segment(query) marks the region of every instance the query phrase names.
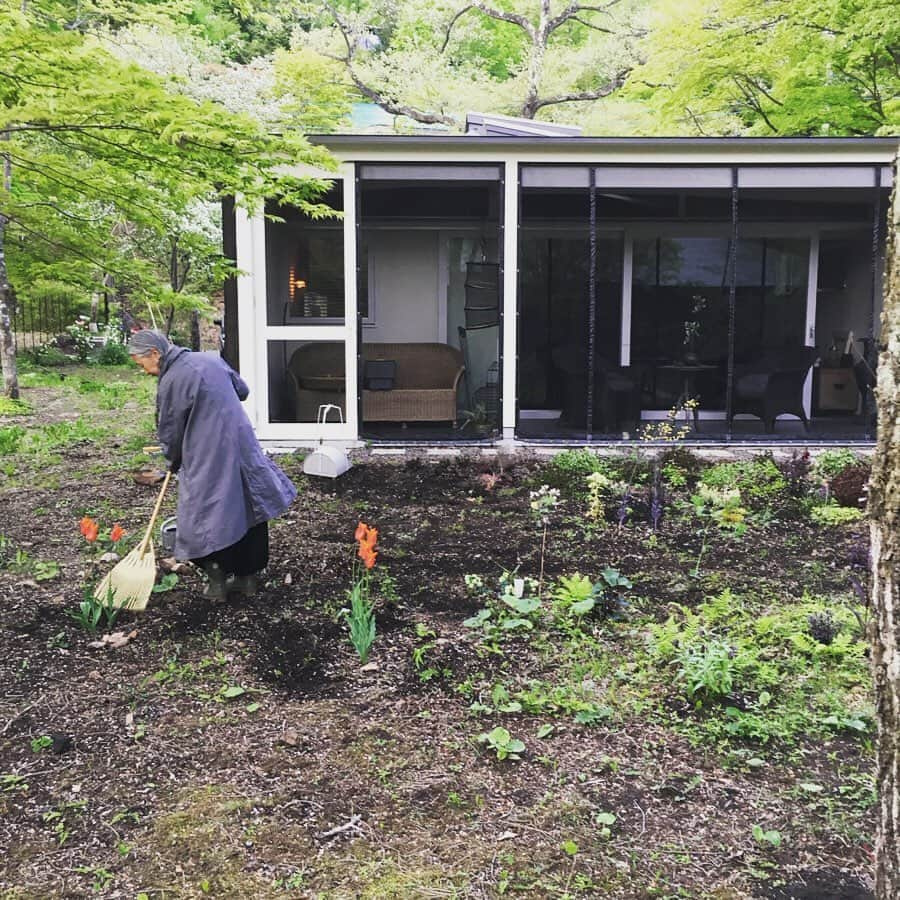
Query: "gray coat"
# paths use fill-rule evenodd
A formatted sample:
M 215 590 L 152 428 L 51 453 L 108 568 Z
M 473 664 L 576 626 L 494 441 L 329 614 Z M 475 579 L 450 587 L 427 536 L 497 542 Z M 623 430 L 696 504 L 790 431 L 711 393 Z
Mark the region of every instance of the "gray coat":
M 252 527 L 273 518 L 288 508 L 297 493 L 292 483 L 262 451 L 241 402 L 250 393 L 245 381 L 218 356 L 174 347 L 161 358 L 157 400 L 157 422 L 159 441 L 172 470 L 178 473 L 177 534 L 175 554 L 178 559 L 197 559 L 235 544 Z

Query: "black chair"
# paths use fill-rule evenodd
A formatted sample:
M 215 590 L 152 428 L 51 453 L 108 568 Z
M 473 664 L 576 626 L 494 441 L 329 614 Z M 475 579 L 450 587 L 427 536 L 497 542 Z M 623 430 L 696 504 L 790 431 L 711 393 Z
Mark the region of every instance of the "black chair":
M 639 420 L 641 407 L 641 374 L 636 367 L 620 367 L 598 357 L 595 361 L 592 413 L 592 426 L 594 431 L 609 432 L 621 430 L 623 424 L 635 425 Z M 584 353 L 583 349 L 566 353 L 564 348 L 557 348 L 554 360 L 563 374 L 564 390 L 562 422 L 572 428 L 586 428 L 587 390 L 586 365 L 573 367 L 573 363 Z
M 801 419 L 808 433 L 809 424 L 803 404 L 803 386 L 818 353 L 814 347 L 789 347 L 767 353 L 754 363 L 735 367 L 734 387 L 731 414 L 752 414 L 762 419 L 767 433 L 773 432 L 776 418 L 782 414 L 793 414 Z
M 868 429 L 875 424 L 877 417 L 877 406 L 875 402 L 876 370 L 877 360 L 874 349 L 874 341 L 870 337 L 861 340 L 863 344 L 862 352 L 853 357 L 853 368 L 855 380 L 860 394 L 860 407 L 862 420 Z

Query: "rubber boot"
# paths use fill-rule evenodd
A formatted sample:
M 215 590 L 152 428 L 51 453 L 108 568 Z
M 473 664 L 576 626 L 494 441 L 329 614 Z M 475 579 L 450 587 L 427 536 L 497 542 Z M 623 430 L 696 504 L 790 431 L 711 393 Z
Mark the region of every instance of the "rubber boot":
M 204 590 L 204 596 L 214 602 L 221 601 L 227 598 L 226 576 L 220 565 L 215 562 L 204 569 L 208 580 Z
M 258 580 L 255 574 L 239 576 L 233 576 L 228 586 L 228 590 L 229 594 L 235 594 L 245 598 L 250 598 L 256 595 L 258 588 Z

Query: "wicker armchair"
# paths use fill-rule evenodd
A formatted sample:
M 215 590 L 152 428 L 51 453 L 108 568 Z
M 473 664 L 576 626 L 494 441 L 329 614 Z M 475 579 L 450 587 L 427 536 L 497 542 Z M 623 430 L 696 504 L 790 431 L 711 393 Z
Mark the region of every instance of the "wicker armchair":
M 765 355 L 755 363 L 735 368 L 732 415 L 747 413 L 763 419 L 766 431 L 770 433 L 774 430 L 775 421 L 780 414 L 792 414 L 800 418 L 808 432 L 809 424 L 803 404 L 803 387 L 817 354 L 816 348 L 803 346 L 786 348 Z

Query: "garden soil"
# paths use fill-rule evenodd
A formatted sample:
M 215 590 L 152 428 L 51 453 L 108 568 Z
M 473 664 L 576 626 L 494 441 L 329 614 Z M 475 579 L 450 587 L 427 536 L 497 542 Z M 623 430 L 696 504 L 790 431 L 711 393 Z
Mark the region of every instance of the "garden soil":
M 144 614 L 124 614 L 115 624 L 118 642 L 101 644 L 66 615 L 81 601 L 85 585 L 105 569 L 78 533 L 79 517 L 90 513 L 106 527 L 119 520 L 134 539 L 149 516 L 157 489 L 135 483 L 128 448 L 113 441 L 103 450 L 88 442 L 65 447 L 39 471 L 0 479 L 0 534 L 7 541 L 0 594 L 0 897 L 196 898 L 688 897 L 841 900 L 871 897 L 872 797 L 847 795 L 847 768 L 871 774 L 869 738 L 850 735 L 746 751 L 766 759 L 758 768 L 735 764 L 733 749 L 707 745 L 648 710 L 581 725 L 570 716 L 473 713 L 472 702 L 499 705 L 484 685 L 550 682 L 563 662 L 520 637 L 486 653 L 464 621 L 479 609 L 465 591 L 465 574 L 495 580 L 503 568 L 537 576 L 541 534 L 529 510 L 529 491 L 541 483 L 542 460 L 532 455 L 386 458 L 360 454 L 348 474 L 335 481 L 307 479 L 300 455 L 279 458 L 301 492 L 293 507 L 271 526 L 271 564 L 259 596 L 212 606 L 195 571 L 182 571 L 174 588 L 154 595 Z M 831 540 L 809 524 L 778 520 L 741 542 L 712 541 L 702 584 L 686 576 L 701 539 L 687 523 L 662 521 L 656 535 L 645 522 L 587 530 L 581 501 L 565 499 L 549 529 L 545 579 L 614 566 L 633 580 L 641 607 L 664 619 L 677 603 L 690 608 L 710 589 L 769 590 L 785 603 L 807 591 L 844 592 L 862 525 Z M 361 519 L 380 529 L 377 637 L 367 666 L 359 663 L 340 613 L 350 578 L 354 528 Z M 32 389 L 24 397 L 38 411 L 21 422 L 27 429 L 70 414 L 51 389 Z M 520 759 L 499 759 L 477 737 L 500 723 L 527 745 Z M 628 617 L 598 626 L 598 638 L 612 655 L 637 626 Z M 764 846 L 750 834 L 756 824 L 783 837 L 779 846 Z M 804 802 L 798 784 L 815 784 L 819 802 Z M 59 570 L 29 567 L 28 560 L 54 561 Z M 604 812 L 616 816 L 611 830 L 603 832 Z

